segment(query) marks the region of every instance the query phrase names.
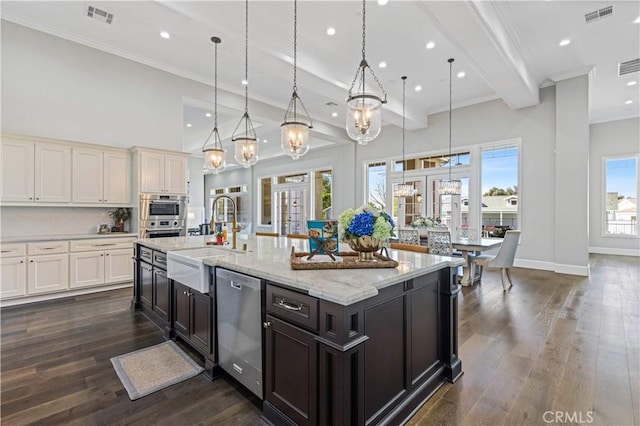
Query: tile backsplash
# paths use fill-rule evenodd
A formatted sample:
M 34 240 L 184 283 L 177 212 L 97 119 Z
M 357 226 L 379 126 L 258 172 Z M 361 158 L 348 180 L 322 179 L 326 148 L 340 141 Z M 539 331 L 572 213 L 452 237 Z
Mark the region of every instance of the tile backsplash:
M 97 233 L 99 224 L 108 224 L 110 228 L 115 222 L 107 213 L 114 208 L 50 207 L 17 207 L 5 206 L 0 208 L 0 237 L 12 237 L 77 234 L 90 234 Z M 130 221 L 126 221 L 125 230 L 129 229 Z

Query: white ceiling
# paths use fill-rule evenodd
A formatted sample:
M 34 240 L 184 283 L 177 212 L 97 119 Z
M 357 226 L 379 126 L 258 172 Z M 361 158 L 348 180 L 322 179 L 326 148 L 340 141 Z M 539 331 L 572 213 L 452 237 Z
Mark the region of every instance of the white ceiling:
M 640 84 L 628 87 L 627 82 L 640 80 L 639 72 L 618 77 L 617 64 L 640 56 L 640 17 L 640 1 L 561 1 L 389 1 L 385 6 L 371 0 L 367 2 L 366 58 L 387 91 L 389 102 L 384 108 L 384 124 L 402 125 L 402 75 L 407 75 L 407 130 L 428 127 L 428 115 L 448 109 L 448 57 L 454 57 L 453 108 L 501 98 L 513 109 L 538 104 L 538 88 L 591 71 L 590 118 L 591 123 L 640 116 Z M 223 39 L 218 49 L 219 127 L 225 146 L 242 113 L 244 90 L 244 1 L 53 2 L 1 1 L 2 18 L 208 84 L 213 85 L 213 45 L 209 39 L 214 35 Z M 362 3 L 358 1 L 298 1 L 298 92 L 314 120 L 313 149 L 323 145 L 347 142 L 344 127 L 344 101 L 362 55 Z M 249 111 L 261 141 L 261 159 L 280 155 L 279 126 L 292 93 L 293 1 L 250 1 L 249 6 Z M 185 99 L 183 149 L 197 152 L 211 130 L 213 120 L 204 114 L 213 111 L 212 99 Z M 115 15 L 111 25 L 85 16 L 88 4 Z M 614 15 L 586 24 L 584 14 L 613 4 Z M 160 30 L 171 33 L 169 41 L 159 36 Z M 571 44 L 560 48 L 559 41 L 569 37 Z M 424 48 L 428 40 L 437 43 L 431 51 Z M 325 34 L 329 25 L 337 30 L 334 36 Z M 465 78 L 455 78 L 458 71 L 465 71 Z M 379 68 L 380 60 L 388 63 L 387 68 Z M 413 90 L 416 85 L 423 86 L 420 92 Z

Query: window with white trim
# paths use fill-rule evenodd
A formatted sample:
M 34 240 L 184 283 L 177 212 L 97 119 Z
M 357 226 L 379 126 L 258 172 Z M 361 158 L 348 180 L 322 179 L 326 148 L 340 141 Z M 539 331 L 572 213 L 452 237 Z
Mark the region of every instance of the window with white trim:
M 638 236 L 638 226 L 637 222 L 638 212 L 637 204 L 638 198 L 638 167 L 640 156 L 636 154 L 627 156 L 609 157 L 604 157 L 603 162 L 604 200 L 603 205 L 603 235 L 610 236 Z

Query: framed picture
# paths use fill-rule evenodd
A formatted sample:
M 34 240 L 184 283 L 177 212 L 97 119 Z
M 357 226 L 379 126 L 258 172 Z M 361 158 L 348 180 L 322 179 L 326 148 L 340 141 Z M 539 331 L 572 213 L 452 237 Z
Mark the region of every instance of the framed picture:
M 339 251 L 338 238 L 338 224 L 337 220 L 308 220 L 307 223 L 308 230 L 310 251 L 313 253 L 317 250 L 317 254 L 326 254 L 327 252 L 336 253 Z

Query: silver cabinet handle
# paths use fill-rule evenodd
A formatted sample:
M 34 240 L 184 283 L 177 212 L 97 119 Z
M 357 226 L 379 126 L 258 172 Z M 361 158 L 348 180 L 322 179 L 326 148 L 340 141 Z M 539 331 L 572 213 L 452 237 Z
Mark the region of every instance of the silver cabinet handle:
M 230 287 L 236 289 L 240 290 L 242 287 L 242 285 L 233 281 L 230 282 Z
M 295 305 L 287 302 L 283 299 L 277 304 L 282 307 L 283 307 L 288 310 L 296 311 L 300 311 L 302 310 L 302 306 L 298 305 Z
M 265 323 L 264 321 L 263 326 L 265 329 L 272 326 L 272 323 L 269 321 L 266 322 Z
M 44 247 L 40 248 L 40 250 L 54 250 L 59 248 L 61 247 Z

